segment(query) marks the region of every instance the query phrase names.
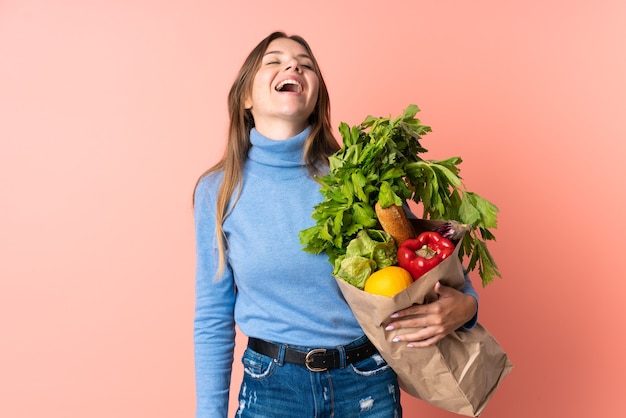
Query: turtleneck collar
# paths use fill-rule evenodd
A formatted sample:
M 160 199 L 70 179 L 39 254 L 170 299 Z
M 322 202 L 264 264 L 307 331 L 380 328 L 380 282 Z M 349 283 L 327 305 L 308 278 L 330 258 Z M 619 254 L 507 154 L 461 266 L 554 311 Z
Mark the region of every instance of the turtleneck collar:
M 254 127 L 250 132 L 251 147 L 248 154 L 248 159 L 264 165 L 283 167 L 291 167 L 304 166 L 303 155 L 304 146 L 311 129 L 310 125 L 305 130 L 293 137 L 282 140 L 272 140 L 260 134 Z

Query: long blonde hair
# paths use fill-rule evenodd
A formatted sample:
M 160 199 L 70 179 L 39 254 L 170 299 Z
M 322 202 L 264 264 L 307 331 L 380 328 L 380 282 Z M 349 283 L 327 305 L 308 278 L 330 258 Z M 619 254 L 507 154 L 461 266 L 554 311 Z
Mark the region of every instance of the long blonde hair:
M 269 44 L 276 39 L 287 38 L 297 42 L 305 48 L 313 63 L 314 70 L 319 79 L 319 89 L 317 102 L 313 111 L 309 118 L 310 133 L 306 141 L 303 158 L 312 177 L 319 174 L 320 165 L 327 165 L 329 156 L 338 150 L 339 146 L 332 132 L 330 124 L 330 102 L 329 95 L 318 64 L 307 42 L 298 35 L 289 36 L 282 32 L 273 32 L 259 43 L 248 55 L 231 87 L 228 97 L 229 125 L 227 145 L 223 156 L 219 162 L 201 175 L 196 184 L 206 175 L 223 170 L 223 179 L 218 192 L 215 211 L 216 231 L 218 246 L 218 267 L 216 278 L 222 277 L 226 262 L 226 249 L 227 245 L 223 228 L 223 223 L 235 205 L 238 195 L 233 201 L 233 195 L 241 190 L 244 164 L 250 148 L 250 130 L 255 126 L 251 111 L 245 108 L 245 101 L 251 91 L 254 78 Z

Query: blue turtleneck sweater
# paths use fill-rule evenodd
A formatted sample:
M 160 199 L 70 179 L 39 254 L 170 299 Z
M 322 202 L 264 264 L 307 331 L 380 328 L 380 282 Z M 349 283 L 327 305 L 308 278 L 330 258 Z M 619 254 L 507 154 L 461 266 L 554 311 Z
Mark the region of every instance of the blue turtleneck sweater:
M 226 418 L 236 323 L 245 335 L 299 346 L 330 347 L 345 344 L 362 336 L 363 332 L 344 299 L 332 275 L 332 267 L 324 253 L 316 256 L 303 251 L 298 238 L 298 231 L 315 225 L 311 215 L 314 206 L 321 201 L 320 186 L 309 175 L 302 160 L 303 148 L 310 128 L 292 138 L 278 141 L 266 138 L 253 129 L 251 133 L 251 148 L 244 168 L 243 185 L 239 199 L 224 223 L 224 230 L 228 241 L 227 264 L 224 275 L 216 281 L 217 255 L 214 214 L 217 194 L 222 176 L 220 172 L 201 178 L 195 193 L 195 216 L 197 260 L 196 279 L 196 306 L 194 326 L 197 402 L 197 418 Z

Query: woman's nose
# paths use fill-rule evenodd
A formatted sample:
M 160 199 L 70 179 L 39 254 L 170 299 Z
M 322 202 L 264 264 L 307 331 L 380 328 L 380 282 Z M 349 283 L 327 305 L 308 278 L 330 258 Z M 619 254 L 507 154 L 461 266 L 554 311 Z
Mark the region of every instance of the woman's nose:
M 293 59 L 289 61 L 288 60 L 285 70 L 289 70 L 292 69 L 299 73 L 301 72 L 301 68 L 297 60 L 295 59 Z

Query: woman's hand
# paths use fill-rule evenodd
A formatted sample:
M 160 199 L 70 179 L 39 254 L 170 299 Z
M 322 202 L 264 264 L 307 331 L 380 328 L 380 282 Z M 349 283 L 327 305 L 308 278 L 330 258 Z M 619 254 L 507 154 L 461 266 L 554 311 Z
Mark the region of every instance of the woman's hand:
M 414 330 L 395 337 L 393 342 L 406 342 L 408 347 L 426 347 L 434 344 L 472 319 L 477 311 L 477 303 L 475 298 L 450 287 L 441 285 L 438 281 L 433 289 L 439 296 L 438 300 L 424 305 L 415 305 L 397 312 L 391 315 L 392 321 L 387 325 L 386 330 L 406 328 L 414 328 Z

